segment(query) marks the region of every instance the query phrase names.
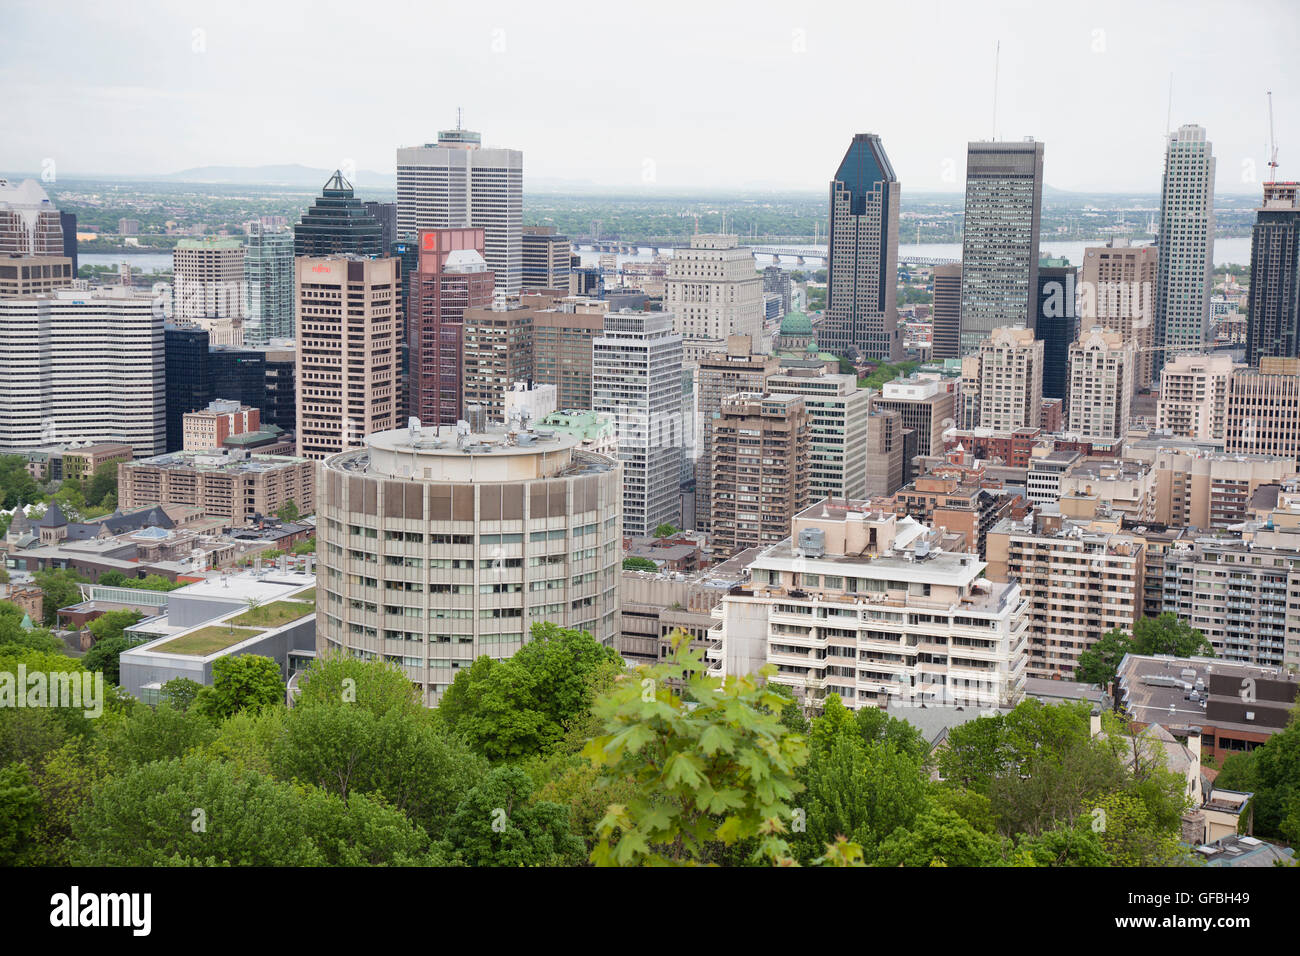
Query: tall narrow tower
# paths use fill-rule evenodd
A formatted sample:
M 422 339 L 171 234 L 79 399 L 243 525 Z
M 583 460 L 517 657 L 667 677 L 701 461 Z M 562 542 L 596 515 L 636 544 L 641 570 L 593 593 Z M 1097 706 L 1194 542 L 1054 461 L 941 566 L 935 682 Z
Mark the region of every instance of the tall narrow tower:
M 994 329 L 1018 327 L 1033 329 L 1036 307 L 1044 144 L 1028 137 L 1018 142 L 971 142 L 968 147 L 962 263 L 961 325 L 959 347 L 963 356 L 975 353 Z
M 1247 364 L 1258 367 L 1263 356 L 1300 357 L 1300 182 L 1271 182 L 1265 184 L 1263 204 L 1258 210 L 1253 232 L 1246 351 Z
M 404 237 L 418 230 L 475 227 L 485 230 L 485 258 L 494 276 L 497 298 L 514 298 L 520 294 L 523 274 L 522 227 L 523 154 L 520 150 L 482 147 L 480 133 L 459 128 L 439 132 L 437 143 L 397 149 L 397 234 Z
M 901 341 L 897 325 L 897 259 L 900 185 L 878 135 L 856 133 L 830 185 L 828 288 L 826 317 L 818 337 L 819 345 L 840 356 L 852 349 L 867 357 L 889 361 L 901 358 Z
M 1215 159 L 1204 128 L 1196 125 L 1184 125 L 1169 136 L 1162 187 L 1160 227 L 1157 241 L 1156 336 L 1155 369 L 1156 373 L 1170 356 L 1201 351 L 1208 336 L 1213 263 Z

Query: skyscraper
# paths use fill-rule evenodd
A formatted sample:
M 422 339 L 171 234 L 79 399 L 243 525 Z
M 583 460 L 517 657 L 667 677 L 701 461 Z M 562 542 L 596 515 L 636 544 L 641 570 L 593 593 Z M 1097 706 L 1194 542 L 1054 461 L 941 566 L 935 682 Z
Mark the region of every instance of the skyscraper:
M 484 234 L 482 229 L 463 228 L 459 229 L 420 230 L 418 267 L 411 279 L 406 326 L 409 361 L 410 413 L 429 426 L 452 425 L 464 417 L 462 403 L 462 354 L 464 347 L 464 317 L 467 310 L 490 307 L 493 296 L 493 277 L 483 256 Z
M 1247 334 L 1246 361 L 1250 366 L 1258 366 L 1262 356 L 1300 357 L 1300 183 L 1265 183 L 1263 204 L 1257 211 L 1253 232 Z
M 388 251 L 398 237 L 397 228 L 397 204 L 391 202 L 365 201 L 364 205 L 368 213 L 376 219 L 381 225 L 381 248 Z
M 981 344 L 978 353 L 979 411 L 978 426 L 1000 432 L 1009 432 L 1017 429 L 1038 427 L 1041 416 L 1043 343 L 1034 338 L 1032 331 L 1022 328 L 994 329 Z
M 675 330 L 686 340 L 708 340 L 722 342 L 730 335 L 748 335 L 756 341 L 761 337 L 763 320 L 762 278 L 756 273 L 753 254 L 748 248 L 740 246 L 735 235 L 696 235 L 691 237 L 689 247 L 677 248 L 669 264 L 665 289 L 665 309 L 675 317 Z
M 64 239 L 60 213 L 53 205 L 45 191 L 36 180 L 29 179 L 17 184 L 0 177 L 0 255 L 37 256 L 65 256 Z
M 1078 336 L 1078 318 L 1076 314 L 1075 297 L 1077 270 L 1064 259 L 1044 259 L 1039 262 L 1036 286 L 1034 331 L 1035 337 L 1044 342 L 1043 397 L 1065 399 L 1068 391 L 1069 377 L 1069 348 Z
M 523 259 L 522 232 L 523 155 L 521 150 L 482 147 L 480 133 L 459 128 L 440 132 L 436 143 L 397 149 L 398 235 L 404 236 L 419 229 L 455 228 L 469 226 L 485 230 L 485 258 L 495 277 L 495 289 L 498 299 L 519 296 L 522 284 Z
M 337 170 L 322 189 L 322 194 L 308 210 L 294 230 L 295 255 L 318 257 L 345 255 L 381 256 L 388 253 L 382 242 L 382 225 L 367 209 L 364 202 L 356 198 L 351 184 Z
M 396 259 L 354 256 L 298 257 L 295 262 L 296 308 L 299 328 L 297 346 L 297 447 L 299 456 L 318 460 L 349 448 L 360 447 L 368 434 L 395 428 L 398 422 L 400 312 L 398 284 L 400 265 Z
M 826 316 L 819 330 L 819 346 L 841 356 L 852 350 L 872 359 L 895 360 L 901 356 L 901 340 L 897 324 L 897 257 L 900 186 L 878 135 L 856 133 L 830 184 L 829 245 Z
M 246 223 L 247 244 L 243 262 L 246 299 L 244 341 L 252 345 L 264 345 L 272 339 L 292 339 L 294 335 L 294 236 L 289 230 L 268 228 L 258 221 Z
M 623 462 L 624 535 L 647 535 L 664 522 L 677 524 L 681 519 L 679 489 L 682 449 L 682 337 L 673 331 L 673 315 L 663 312 L 635 312 L 624 310 L 606 315 L 604 334 L 593 341 L 593 410 L 613 416 L 616 427 L 619 459 Z
M 1125 339 L 1122 333 L 1094 327 L 1081 335 L 1068 351 L 1070 380 L 1068 430 L 1082 439 L 1118 440 L 1123 438 L 1128 427 L 1133 391 L 1133 378 L 1136 353 L 1132 342 Z
M 1216 162 L 1204 128 L 1186 124 L 1169 136 L 1162 187 L 1156 297 L 1156 371 L 1173 355 L 1201 351 L 1208 336 L 1213 253 L 1214 225 L 1213 205 Z
M 523 291 L 546 290 L 558 290 L 567 294 L 569 284 L 571 254 L 568 236 L 558 234 L 553 226 L 524 226 L 522 230 L 522 262 L 521 287 Z
M 962 263 L 961 325 L 959 346 L 962 356 L 974 353 L 994 329 L 1018 326 L 1033 330 L 1037 284 L 1044 144 L 1029 137 L 1019 142 L 970 142 L 968 148 Z
M 1087 247 L 1084 252 L 1080 322 L 1087 327 L 1097 326 L 1121 333 L 1135 348 L 1134 388 L 1138 391 L 1149 388 L 1154 381 L 1155 357 L 1155 298 L 1158 252 L 1155 246 L 1132 247 L 1126 240 L 1111 240 L 1105 247 Z M 1044 395 L 1048 395 L 1045 375 Z
M 0 448 L 30 447 L 70 441 L 117 442 L 131 445 L 137 457 L 162 454 L 166 438 L 164 329 L 162 315 L 154 310 L 152 294 L 118 286 L 89 290 L 64 289 L 34 295 L 0 299 L 0 409 Z
M 169 319 L 180 324 L 196 324 L 209 331 L 212 344 L 243 344 L 242 322 L 245 316 L 244 265 L 245 252 L 243 244 L 235 238 L 206 237 L 201 239 L 181 239 L 173 249 L 173 278 Z
M 961 313 L 961 281 L 962 267 L 960 263 L 935 265 L 933 276 L 933 294 L 931 359 L 937 361 L 961 356 L 959 340 Z

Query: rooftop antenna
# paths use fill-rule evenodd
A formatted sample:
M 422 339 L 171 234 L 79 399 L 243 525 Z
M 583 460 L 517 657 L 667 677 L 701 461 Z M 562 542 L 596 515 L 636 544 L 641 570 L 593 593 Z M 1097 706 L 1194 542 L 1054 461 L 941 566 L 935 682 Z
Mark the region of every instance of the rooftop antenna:
M 1269 182 L 1274 183 L 1278 165 L 1277 158 L 1278 151 L 1274 136 L 1274 130 L 1272 96 L 1272 91 L 1267 92 L 1269 120 L 1269 137 L 1270 159 L 1268 163 L 1270 170 L 1270 175 Z
M 462 130 L 462 123 L 463 107 L 457 107 L 457 130 Z
M 998 81 L 1000 57 L 1000 39 L 995 44 L 995 69 L 993 99 L 993 132 L 992 139 L 997 140 L 997 117 L 998 95 Z

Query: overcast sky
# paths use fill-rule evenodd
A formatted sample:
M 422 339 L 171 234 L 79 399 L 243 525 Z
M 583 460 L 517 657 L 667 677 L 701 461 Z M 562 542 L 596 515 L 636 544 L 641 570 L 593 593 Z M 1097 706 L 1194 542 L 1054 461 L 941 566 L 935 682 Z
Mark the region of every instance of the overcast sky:
M 465 107 L 465 126 L 482 131 L 485 143 L 523 149 L 526 189 L 529 178 L 584 180 L 614 186 L 824 189 L 853 132 L 879 132 L 905 190 L 961 190 L 967 140 L 1032 136 L 1045 141 L 1046 183 L 1068 190 L 1155 191 L 1159 189 L 1171 72 L 1174 77 L 1172 122 L 1205 125 L 1218 155 L 1218 191 L 1254 193 L 1267 172 L 1267 90 L 1273 89 L 1282 178 L 1300 178 L 1300 68 L 1295 63 L 1300 7 L 1294 0 L 1217 2 L 981 2 L 977 0 L 843 0 L 839 3 L 698 0 L 475 2 L 368 0 L 343 3 L 145 0 L 5 0 L 0 19 L 0 174 L 37 171 L 50 159 L 59 176 L 166 173 L 202 165 L 300 164 L 393 173 L 396 147 L 430 141 Z M 996 131 L 993 118 L 994 46 L 1002 47 Z

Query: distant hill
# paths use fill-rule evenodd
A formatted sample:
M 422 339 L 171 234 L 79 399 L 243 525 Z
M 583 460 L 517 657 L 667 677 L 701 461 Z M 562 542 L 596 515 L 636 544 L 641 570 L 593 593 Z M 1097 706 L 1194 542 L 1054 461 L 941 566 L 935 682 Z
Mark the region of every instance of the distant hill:
M 163 181 L 296 187 L 318 191 L 335 171 L 296 164 L 255 166 L 205 166 L 188 169 L 158 177 Z M 361 169 L 352 182 L 355 187 L 395 189 L 395 177 Z

